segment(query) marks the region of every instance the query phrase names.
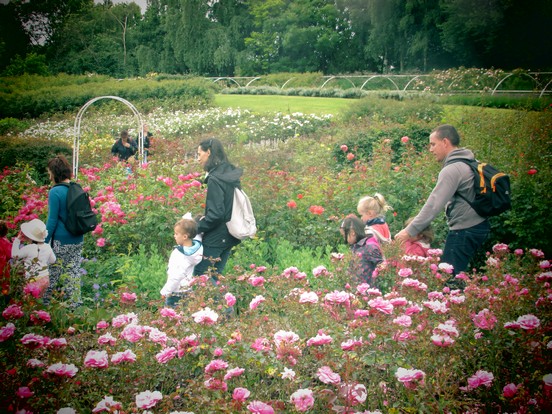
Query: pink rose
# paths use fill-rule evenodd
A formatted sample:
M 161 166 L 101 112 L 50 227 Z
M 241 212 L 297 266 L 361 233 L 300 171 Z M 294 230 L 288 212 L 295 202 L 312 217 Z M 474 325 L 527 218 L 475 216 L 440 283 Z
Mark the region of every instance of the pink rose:
M 223 379 L 226 380 L 228 380 L 232 378 L 237 377 L 241 375 L 245 372 L 245 369 L 237 367 L 228 370 Z
M 98 337 L 98 341 L 97 341 L 99 345 L 108 345 L 112 346 L 115 345 L 116 341 L 116 337 L 115 339 L 110 333 L 108 333 Z
M 112 356 L 111 361 L 113 364 L 117 365 L 121 363 L 126 361 L 129 362 L 135 362 L 137 357 L 136 356 L 132 351 L 127 349 L 128 350 L 126 350 L 122 352 L 118 352 Z
M 248 410 L 253 414 L 274 414 L 274 409 L 269 405 L 263 402 L 259 401 L 252 401 L 247 407 Z
M 416 389 L 418 385 L 424 385 L 425 374 L 423 371 L 414 369 L 407 369 L 399 367 L 396 372 L 395 375 L 399 382 L 403 383 L 406 388 L 412 389 Z
M 100 351 L 90 350 L 87 354 L 84 361 L 84 366 L 91 368 L 108 368 L 108 356 L 106 351 Z
M 101 321 L 100 321 L 96 324 L 96 328 L 97 330 L 101 330 L 105 329 L 109 327 L 109 323 L 103 320 Z
M 348 151 L 348 146 L 344 144 L 343 143 L 340 147 L 341 151 L 346 152 Z
M 325 334 L 318 334 L 318 335 L 314 337 L 307 340 L 307 346 L 321 346 L 326 344 L 330 344 L 333 340 L 332 337 L 329 336 Z
M 294 404 L 296 409 L 301 412 L 304 412 L 310 409 L 314 404 L 314 399 L 312 391 L 309 389 L 299 389 L 290 396 L 290 401 Z
M 158 391 L 150 392 L 152 391 L 147 390 L 136 395 L 136 404 L 138 408 L 143 409 L 148 409 L 154 407 L 158 402 L 162 400 L 162 394 Z
M 73 364 L 56 363 L 52 365 L 47 368 L 46 373 L 51 373 L 59 376 L 74 377 L 78 371 L 78 368 Z
M 102 237 L 103 238 L 99 238 L 96 242 L 96 245 L 99 247 L 104 247 L 106 242 L 106 239 Z
M 250 396 L 250 392 L 249 390 L 245 388 L 238 387 L 234 389 L 232 396 L 233 400 L 240 402 L 245 402 L 246 399 Z
M 472 377 L 468 378 L 468 389 L 474 389 L 480 386 L 485 386 L 488 388 L 490 387 L 494 377 L 492 373 L 482 370 L 478 370 Z
M 472 316 L 472 321 L 474 322 L 475 326 L 481 329 L 488 330 L 492 330 L 497 322 L 497 318 L 492 312 L 487 309 L 483 309 L 483 310 L 476 314 Z
M 519 324 L 520 328 L 526 330 L 530 330 L 538 328 L 540 325 L 540 320 L 535 316 L 531 314 L 527 314 L 527 315 L 520 316 L 517 320 L 518 325 Z
M 124 303 L 133 303 L 137 300 L 137 296 L 136 293 L 132 292 L 123 292 L 121 296 L 121 301 Z
M 226 301 L 227 305 L 228 306 L 230 307 L 234 305 L 236 302 L 237 301 L 235 296 L 234 295 L 230 293 L 226 293 L 224 297 Z
M 259 305 L 261 303 L 265 301 L 265 298 L 261 295 L 257 295 L 251 302 L 249 306 L 250 309 L 252 310 L 256 309 Z
M 174 347 L 170 347 L 164 349 L 160 352 L 156 354 L 156 358 L 159 363 L 164 364 L 165 364 L 172 359 L 177 356 L 178 350 Z
M 401 138 L 401 142 L 404 143 L 405 143 L 409 142 L 409 138 L 408 136 L 404 136 Z
M 503 387 L 503 396 L 507 398 L 511 398 L 514 397 L 518 390 L 518 386 L 512 383 L 510 383 Z
M 16 304 L 13 304 L 7 307 L 6 307 L 2 313 L 2 316 L 6 319 L 18 319 L 24 316 L 21 306 L 20 306 Z
M 104 412 L 102 411 L 109 412 L 117 412 L 122 409 L 122 407 L 121 403 L 113 400 L 113 397 L 109 396 L 105 396 L 103 400 L 100 401 L 92 411 L 93 413 Z
M 394 308 L 392 304 L 388 301 L 383 299 L 383 298 L 378 296 L 376 299 L 371 299 L 373 300 L 368 301 L 368 305 L 372 308 L 377 310 L 385 314 L 392 314 Z
M 367 392 L 366 388 L 363 384 L 355 383 L 345 383 L 340 386 L 339 391 L 339 395 L 346 400 L 349 405 L 354 406 L 362 403 L 366 400 L 367 396 Z
M 314 292 L 305 292 L 301 294 L 299 299 L 299 303 L 317 303 L 319 299 L 317 294 Z
M 19 387 L 16 393 L 16 395 L 20 398 L 28 398 L 35 394 L 31 391 L 29 387 L 23 386 L 25 387 Z
M 331 368 L 327 366 L 322 366 L 324 367 L 319 368 L 317 372 L 317 376 L 320 381 L 326 384 L 333 384 L 338 385 L 341 381 L 340 375 L 337 373 L 333 372 Z
M 228 363 L 226 361 L 218 359 L 216 359 L 212 361 L 205 367 L 205 373 L 208 374 L 212 374 L 212 373 L 217 371 L 226 369 L 228 367 Z
M 211 308 L 206 307 L 206 308 L 191 315 L 196 323 L 207 325 L 212 325 L 216 323 L 218 319 L 218 314 L 210 309 Z
M 7 325 L 0 328 L 0 342 L 4 342 L 5 341 L 14 335 L 16 329 L 14 324 L 10 322 Z

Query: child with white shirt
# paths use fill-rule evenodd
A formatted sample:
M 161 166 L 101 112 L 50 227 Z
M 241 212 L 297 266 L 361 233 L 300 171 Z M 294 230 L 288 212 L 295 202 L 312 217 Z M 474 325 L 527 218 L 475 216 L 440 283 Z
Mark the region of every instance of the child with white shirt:
M 180 300 L 191 290 L 191 283 L 193 279 L 193 272 L 194 268 L 203 258 L 203 246 L 197 234 L 197 224 L 190 214 L 186 214 L 183 218 L 176 223 L 174 227 L 174 237 L 177 244 L 171 254 L 169 260 L 167 272 L 167 281 L 161 290 L 161 294 L 165 299 L 166 306 L 175 307 Z
M 49 265 L 55 263 L 56 257 L 50 245 L 44 242 L 48 234 L 45 223 L 38 219 L 34 219 L 29 222 L 23 223 L 20 231 L 17 237 L 13 240 L 12 249 L 12 258 L 16 260 L 22 260 L 24 265 L 26 279 L 31 282 L 34 282 L 42 294 L 49 284 Z M 23 246 L 22 242 L 29 242 Z

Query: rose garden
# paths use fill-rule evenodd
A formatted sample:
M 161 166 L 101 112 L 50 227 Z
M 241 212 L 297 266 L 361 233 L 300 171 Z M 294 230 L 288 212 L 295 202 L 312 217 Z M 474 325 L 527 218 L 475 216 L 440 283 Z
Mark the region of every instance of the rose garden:
M 82 272 L 84 305 L 73 311 L 57 300 L 45 308 L 14 265 L 9 291 L 11 301 L 3 303 L 0 331 L 0 411 L 10 413 L 292 413 L 296 412 L 329 413 L 538 413 L 552 410 L 552 271 L 550 261 L 551 120 L 550 111 L 527 111 L 439 105 L 431 101 L 358 100 L 341 116 L 306 115 L 301 113 L 255 114 L 246 110 L 205 109 L 189 111 L 152 110 L 144 117 L 155 137 L 147 165 L 131 164 L 132 174 L 108 156 L 114 135 L 127 126 L 135 137 L 131 116 L 99 111 L 88 116 L 81 141 L 78 181 L 89 190 L 102 224 L 86 236 Z M 474 154 L 511 174 L 514 209 L 492 220 L 491 238 L 465 278 L 465 290 L 451 290 L 443 286 L 450 270 L 439 258 L 447 226 L 442 218 L 434 223 L 437 236 L 429 258 L 403 256 L 395 243 L 384 247 L 386 262 L 377 270 L 378 286 L 353 285 L 347 270 L 351 256 L 338 232 L 339 223 L 347 214 L 356 212 L 356 201 L 365 194 L 382 193 L 393 208 L 386 217 L 393 234 L 402 228 L 405 220 L 416 214 L 434 185 L 439 167 L 425 149 L 430 129 L 444 122 L 456 125 Z M 212 286 L 207 276 L 196 278 L 192 297 L 177 309 L 165 308 L 159 295 L 173 241 L 172 226 L 185 212 L 202 213 L 205 192 L 201 184 L 202 173 L 194 159 L 198 141 L 209 136 L 217 136 L 227 145 L 230 161 L 245 169 L 242 184 L 252 201 L 259 229 L 257 236 L 241 243 L 236 249 L 218 286 Z M 44 179 L 45 159 L 5 168 L 0 175 L 1 218 L 11 222 L 13 237 L 21 223 L 36 217 L 46 220 L 48 183 Z M 39 139 L 72 144 L 72 117 L 61 116 L 35 122 L 17 135 L 21 140 Z M 235 311 L 229 318 L 224 311 L 232 305 Z

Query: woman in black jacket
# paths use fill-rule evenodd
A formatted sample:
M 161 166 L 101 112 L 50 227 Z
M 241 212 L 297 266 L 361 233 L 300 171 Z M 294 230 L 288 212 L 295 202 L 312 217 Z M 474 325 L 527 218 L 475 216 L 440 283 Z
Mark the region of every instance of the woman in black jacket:
M 137 152 L 137 145 L 135 141 L 130 137 L 127 130 L 123 130 L 120 135 L 120 139 L 117 140 L 113 145 L 111 150 L 111 154 L 118 157 L 119 161 L 126 161 Z
M 227 229 L 226 223 L 230 220 L 232 212 L 234 188 L 240 187 L 240 178 L 243 173 L 242 169 L 236 167 L 229 162 L 221 142 L 215 138 L 203 140 L 199 145 L 197 153 L 198 161 L 207 173 L 204 183 L 207 184 L 207 191 L 204 216 L 200 220 L 198 224 L 198 234 L 203 233 L 204 259 L 194 268 L 194 275 L 207 274 L 209 268 L 213 267 L 216 274 L 222 275 L 229 256 L 233 247 L 241 242 L 232 236 Z M 214 282 L 218 281 L 218 277 L 214 274 L 211 278 Z

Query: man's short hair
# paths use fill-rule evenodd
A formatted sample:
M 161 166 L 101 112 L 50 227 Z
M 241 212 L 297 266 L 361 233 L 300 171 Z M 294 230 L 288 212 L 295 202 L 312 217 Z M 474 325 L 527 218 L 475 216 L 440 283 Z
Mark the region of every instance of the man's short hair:
M 446 124 L 436 127 L 431 133 L 435 133 L 437 138 L 441 140 L 445 138 L 449 139 L 451 144 L 456 147 L 460 145 L 460 136 L 458 132 L 454 126 Z

